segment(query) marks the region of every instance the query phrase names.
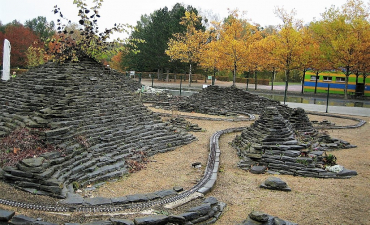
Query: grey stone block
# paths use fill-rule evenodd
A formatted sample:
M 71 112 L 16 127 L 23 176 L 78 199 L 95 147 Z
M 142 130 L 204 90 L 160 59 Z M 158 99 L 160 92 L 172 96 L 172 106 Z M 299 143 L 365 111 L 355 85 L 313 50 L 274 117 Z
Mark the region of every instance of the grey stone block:
M 91 205 L 94 206 L 99 205 L 103 205 L 112 204 L 112 202 L 110 198 L 98 197 L 94 197 L 96 198 L 85 198 L 83 204 Z
M 35 221 L 36 223 L 36 219 L 28 217 L 24 215 L 17 215 L 13 217 L 12 218 L 9 222 L 10 225 L 32 225 Z
M 126 219 L 122 219 L 110 218 L 110 222 L 111 221 L 113 225 L 134 225 L 134 222 L 130 220 Z
M 168 220 L 168 216 L 162 215 L 155 215 L 153 216 L 143 217 L 135 218 L 134 222 L 135 224 L 136 225 L 153 225 L 166 224 Z
M 0 221 L 6 221 L 6 222 L 10 220 L 15 214 L 15 212 L 14 211 L 2 210 L 0 208 Z
M 134 222 L 130 220 L 124 219 L 122 219 L 110 218 L 110 222 L 111 221 L 113 225 L 134 225 Z

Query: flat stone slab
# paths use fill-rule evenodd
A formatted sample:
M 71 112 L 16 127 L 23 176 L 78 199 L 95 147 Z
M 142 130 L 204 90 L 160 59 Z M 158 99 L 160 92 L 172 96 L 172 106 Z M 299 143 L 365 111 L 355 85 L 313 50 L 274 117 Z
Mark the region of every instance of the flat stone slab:
M 284 181 L 277 177 L 268 177 L 260 186 L 260 188 L 263 188 L 273 190 L 287 191 L 291 191 L 291 190 Z
M 134 225 L 134 222 L 130 220 L 124 219 L 122 219 L 110 218 L 110 220 L 113 224 L 126 225 Z
M 13 211 L 4 210 L 0 210 L 0 221 L 9 221 L 15 214 L 15 212 Z
M 283 225 L 297 225 L 297 224 L 292 222 L 281 219 L 277 217 L 272 216 L 262 212 L 257 211 L 253 211 L 255 212 L 250 213 L 248 219 L 242 222 L 240 225 Z
M 17 215 L 13 217 L 9 222 L 9 224 L 16 225 L 32 224 L 37 221 L 35 220 L 37 219 L 32 218 L 22 215 Z
M 153 215 L 155 216 L 151 216 L 145 217 L 135 218 L 134 223 L 135 221 L 135 225 L 139 225 L 160 224 L 166 224 L 168 220 L 168 216 L 162 215 Z
M 83 204 L 84 200 L 83 197 L 77 194 L 67 194 L 67 198 L 63 200 L 62 199 L 62 203 L 67 204 L 72 204 L 79 205 Z
M 84 199 L 84 204 L 95 206 L 96 205 L 102 205 L 111 204 L 112 202 L 110 198 L 98 197 L 94 197 L 96 198 L 88 198 Z
M 343 170 L 337 173 L 337 176 L 342 177 L 350 177 L 358 175 L 356 171 L 347 169 L 345 168 L 343 168 Z
M 252 166 L 252 168 L 250 170 L 251 173 L 256 174 L 264 174 L 266 171 L 267 167 L 265 166 Z

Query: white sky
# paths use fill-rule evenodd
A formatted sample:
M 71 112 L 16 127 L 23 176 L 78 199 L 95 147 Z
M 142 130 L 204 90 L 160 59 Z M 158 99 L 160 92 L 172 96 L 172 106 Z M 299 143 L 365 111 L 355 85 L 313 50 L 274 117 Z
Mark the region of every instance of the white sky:
M 297 12 L 296 19 L 302 19 L 305 24 L 315 19 L 320 19 L 320 14 L 332 5 L 339 7 L 345 4 L 346 0 L 245 0 L 146 0 L 105 0 L 100 11 L 101 17 L 98 22 L 101 32 L 105 28 L 109 28 L 113 27 L 114 23 L 120 23 L 134 25 L 139 20 L 141 15 L 148 14 L 166 6 L 171 10 L 174 5 L 178 2 L 190 5 L 202 11 L 211 11 L 222 19 L 228 15 L 228 8 L 233 9 L 239 9 L 239 11 L 246 11 L 245 17 L 263 26 L 281 24 L 280 19 L 275 16 L 274 12 L 275 6 L 282 7 L 289 12 L 294 8 Z M 73 4 L 73 0 L 0 0 L 0 20 L 2 24 L 6 24 L 16 19 L 22 23 L 28 20 L 41 16 L 46 17 L 48 21 L 56 21 L 59 17 L 55 15 L 52 11 L 55 5 L 58 5 L 65 17 L 77 23 L 79 18 L 77 17 L 78 11 L 77 6 Z M 92 6 L 92 0 L 88 0 L 89 6 Z

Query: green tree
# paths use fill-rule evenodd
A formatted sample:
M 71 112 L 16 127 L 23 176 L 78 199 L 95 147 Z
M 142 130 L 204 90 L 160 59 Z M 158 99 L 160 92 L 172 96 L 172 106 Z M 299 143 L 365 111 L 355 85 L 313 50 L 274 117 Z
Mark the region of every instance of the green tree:
M 174 33 L 180 33 L 185 31 L 186 27 L 180 24 L 182 17 L 184 17 L 187 10 L 198 14 L 197 10 L 191 6 L 186 7 L 178 3 L 173 6 L 172 10 L 170 10 L 166 7 L 155 11 L 149 15 L 142 15 L 140 21 L 138 21 L 134 31 L 131 34 L 130 38 L 137 39 L 141 39 L 145 42 L 136 44 L 136 49 L 138 50 L 137 54 L 133 53 L 123 54 L 122 67 L 142 71 L 162 71 L 165 69 L 169 69 L 173 71 L 182 70 L 185 68 L 185 64 L 178 61 L 170 61 L 170 57 L 164 52 L 168 47 L 168 42 Z
M 29 28 L 44 42 L 53 36 L 55 32 L 55 25 L 53 21 L 52 21 L 49 23 L 46 18 L 47 17 L 39 16 L 38 17 L 31 20 L 27 20 L 24 25 Z

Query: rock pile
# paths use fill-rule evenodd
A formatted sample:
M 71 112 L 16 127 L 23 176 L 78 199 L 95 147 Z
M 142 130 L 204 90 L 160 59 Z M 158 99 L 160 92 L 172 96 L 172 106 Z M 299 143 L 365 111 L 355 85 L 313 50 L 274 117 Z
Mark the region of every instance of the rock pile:
M 288 107 L 280 104 L 280 102 L 256 95 L 235 87 L 230 87 L 209 86 L 203 90 L 188 97 L 178 97 L 180 96 L 170 97 L 166 94 L 145 94 L 143 97 L 143 101 L 147 102 L 151 102 L 156 106 L 169 109 L 174 105 L 179 111 L 194 112 L 213 115 L 233 116 L 239 112 L 243 113 L 260 114 L 266 106 L 272 106 L 276 107 L 281 115 L 285 118 L 289 118 L 292 110 Z
M 50 144 L 65 150 L 61 152 L 52 152 L 34 156 L 30 159 L 25 159 L 13 167 L 5 167 L 3 176 L 6 181 L 32 193 L 48 195 L 64 199 L 73 182 L 81 186 L 121 176 L 129 171 L 130 167 L 129 162 L 142 163 L 144 158 L 160 152 L 170 151 L 181 145 L 187 144 L 195 140 L 194 136 L 184 131 L 179 131 L 173 125 L 162 122 L 158 116 L 144 106 L 139 99 L 132 94 L 140 85 L 122 74 L 109 69 L 88 58 L 81 58 L 79 63 L 67 62 L 61 65 L 49 62 L 9 81 L 0 83 L 0 135 L 5 136 L 18 127 L 26 127 L 36 134 L 46 144 Z
M 325 167 L 327 164 L 325 153 L 329 149 L 330 144 L 319 143 L 325 141 L 325 136 L 329 142 L 333 141 L 327 134 L 317 135 L 317 133 L 310 125 L 304 117 L 300 108 L 289 121 L 283 117 L 275 107 L 266 107 L 264 113 L 251 126 L 246 128 L 242 131 L 241 135 L 236 137 L 233 142 L 233 146 L 237 149 L 239 155 L 242 159 L 238 165 L 245 170 L 259 171 L 263 171 L 267 169 L 282 174 L 296 175 L 310 177 L 333 178 L 342 178 L 357 175 L 355 171 L 350 172 L 345 170 L 337 173 L 325 171 Z M 310 141 L 305 143 L 296 138 L 302 136 L 302 131 L 306 137 L 311 137 Z M 256 169 L 255 166 L 262 167 Z M 322 149 L 318 150 L 319 146 Z

